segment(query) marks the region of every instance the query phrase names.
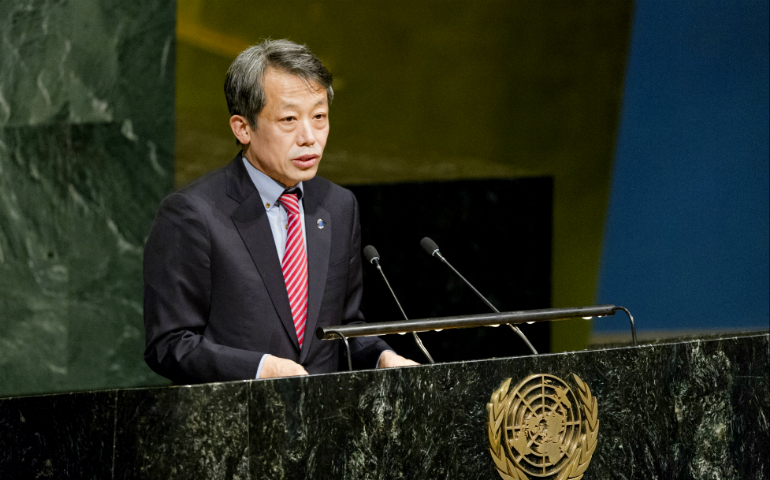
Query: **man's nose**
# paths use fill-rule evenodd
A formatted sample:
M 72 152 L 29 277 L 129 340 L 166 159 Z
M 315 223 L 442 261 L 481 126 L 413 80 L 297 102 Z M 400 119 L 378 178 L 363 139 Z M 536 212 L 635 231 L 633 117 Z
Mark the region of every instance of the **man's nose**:
M 314 131 L 310 122 L 310 120 L 305 120 L 300 122 L 300 128 L 298 132 L 297 143 L 300 146 L 311 146 L 316 142 Z

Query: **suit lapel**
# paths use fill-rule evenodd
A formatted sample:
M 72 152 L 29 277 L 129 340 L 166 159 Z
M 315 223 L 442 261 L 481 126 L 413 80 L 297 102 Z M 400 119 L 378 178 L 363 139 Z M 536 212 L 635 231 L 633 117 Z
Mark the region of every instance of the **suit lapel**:
M 283 325 L 296 348 L 299 348 L 282 270 L 279 262 L 271 229 L 264 207 L 261 203 L 261 199 L 239 156 L 228 168 L 228 196 L 241 203 L 232 214 L 231 218 L 243 241 L 262 279 L 270 297 Z
M 316 341 L 315 331 L 326 284 L 331 243 L 331 218 L 327 210 L 320 205 L 317 196 L 313 195 L 313 182 L 304 182 L 304 190 L 303 203 L 308 255 L 308 274 L 309 278 L 308 297 L 308 313 L 305 333 L 302 350 L 300 357 L 300 364 L 307 356 L 312 342 Z M 323 223 L 323 228 L 319 228 L 319 218 Z

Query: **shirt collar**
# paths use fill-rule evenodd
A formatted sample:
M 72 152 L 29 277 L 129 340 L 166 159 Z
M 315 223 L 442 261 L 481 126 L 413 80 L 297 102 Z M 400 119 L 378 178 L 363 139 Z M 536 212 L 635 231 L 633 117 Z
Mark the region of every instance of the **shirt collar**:
M 256 168 L 247 160 L 245 156 L 241 156 L 247 171 L 261 198 L 263 206 L 268 210 L 276 207 L 279 199 L 286 187 L 270 177 Z M 303 182 L 299 182 L 297 186 L 304 195 Z

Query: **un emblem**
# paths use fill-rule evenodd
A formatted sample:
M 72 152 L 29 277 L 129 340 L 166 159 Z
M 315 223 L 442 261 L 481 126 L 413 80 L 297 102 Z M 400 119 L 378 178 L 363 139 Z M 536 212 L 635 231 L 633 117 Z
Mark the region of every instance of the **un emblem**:
M 487 426 L 491 453 L 499 473 L 504 480 L 528 480 L 536 478 L 559 480 L 579 480 L 587 468 L 596 447 L 599 423 L 597 401 L 591 394 L 589 387 L 574 373 L 578 396 L 564 381 L 554 375 L 538 374 L 526 378 L 509 391 L 511 379 L 507 379 L 493 394 L 487 406 L 489 417 Z

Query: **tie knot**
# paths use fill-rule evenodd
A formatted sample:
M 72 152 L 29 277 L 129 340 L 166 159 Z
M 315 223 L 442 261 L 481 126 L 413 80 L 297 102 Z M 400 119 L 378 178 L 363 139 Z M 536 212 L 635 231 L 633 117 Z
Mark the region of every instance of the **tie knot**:
M 284 207 L 290 215 L 295 215 L 299 214 L 299 207 L 297 195 L 293 193 L 285 193 L 281 195 L 280 200 Z

